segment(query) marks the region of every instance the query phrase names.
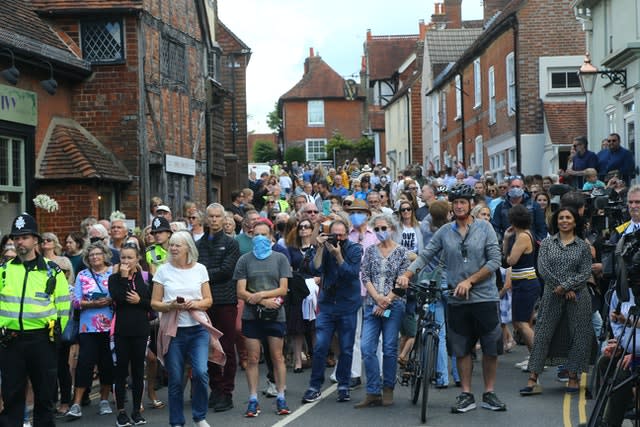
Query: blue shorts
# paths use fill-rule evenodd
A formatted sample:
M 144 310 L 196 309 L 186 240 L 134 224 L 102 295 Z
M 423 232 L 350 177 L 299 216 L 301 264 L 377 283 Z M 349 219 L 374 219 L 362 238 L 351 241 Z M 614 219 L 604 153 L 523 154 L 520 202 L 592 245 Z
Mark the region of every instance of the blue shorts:
M 512 280 L 512 321 L 519 322 L 529 322 L 533 314 L 535 304 L 540 296 L 541 286 L 537 278 L 535 279 Z
M 268 337 L 274 337 L 283 338 L 286 334 L 286 322 L 258 320 L 246 320 L 242 319 L 242 333 L 247 338 L 259 340 Z

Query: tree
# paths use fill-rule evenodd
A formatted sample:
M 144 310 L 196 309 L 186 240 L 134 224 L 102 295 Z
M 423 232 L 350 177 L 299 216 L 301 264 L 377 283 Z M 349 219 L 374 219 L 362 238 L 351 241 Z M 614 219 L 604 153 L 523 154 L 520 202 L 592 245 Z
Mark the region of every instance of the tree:
M 277 158 L 277 151 L 275 147 L 271 141 L 257 140 L 253 148 L 253 162 L 267 162 L 273 160 Z
M 284 159 L 290 164 L 294 161 L 298 161 L 300 163 L 304 163 L 306 159 L 305 148 L 297 146 L 299 147 L 291 147 L 287 148 L 284 155 Z
M 336 156 L 340 158 L 335 160 L 348 159 L 355 156 L 363 162 L 374 157 L 374 140 L 368 137 L 363 136 L 356 142 L 346 139 L 340 132 L 336 131 L 325 146 L 328 157 L 333 159 L 334 149 Z
M 267 124 L 269 128 L 275 132 L 279 132 L 282 128 L 282 119 L 279 115 L 278 108 L 278 102 L 276 102 L 274 106 L 274 110 L 268 113 L 267 118 Z

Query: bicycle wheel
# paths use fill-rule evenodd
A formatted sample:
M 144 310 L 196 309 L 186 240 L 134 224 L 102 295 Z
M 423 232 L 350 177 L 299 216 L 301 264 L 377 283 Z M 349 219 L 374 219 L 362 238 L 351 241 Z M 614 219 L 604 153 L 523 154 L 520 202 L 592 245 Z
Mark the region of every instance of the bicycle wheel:
M 407 368 L 411 374 L 410 382 L 411 390 L 411 401 L 413 405 L 417 404 L 422 380 L 422 366 L 421 362 L 422 342 L 421 336 L 423 332 L 419 331 L 416 335 L 414 345 L 409 355 L 409 359 L 407 364 Z
M 422 382 L 422 394 L 421 417 L 422 424 L 426 422 L 427 409 L 429 388 L 431 381 L 435 376 L 435 363 L 437 355 L 437 344 L 435 336 L 431 334 L 426 334 L 423 346 L 421 362 L 422 364 L 422 373 L 423 377 Z

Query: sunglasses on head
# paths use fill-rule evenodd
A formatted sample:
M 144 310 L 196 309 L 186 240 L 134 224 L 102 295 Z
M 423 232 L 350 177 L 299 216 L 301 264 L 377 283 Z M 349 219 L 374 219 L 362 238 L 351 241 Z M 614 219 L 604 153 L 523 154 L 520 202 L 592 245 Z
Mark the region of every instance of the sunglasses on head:
M 383 231 L 387 231 L 388 227 L 386 226 L 382 226 L 378 227 L 374 227 L 374 231 L 377 232 Z

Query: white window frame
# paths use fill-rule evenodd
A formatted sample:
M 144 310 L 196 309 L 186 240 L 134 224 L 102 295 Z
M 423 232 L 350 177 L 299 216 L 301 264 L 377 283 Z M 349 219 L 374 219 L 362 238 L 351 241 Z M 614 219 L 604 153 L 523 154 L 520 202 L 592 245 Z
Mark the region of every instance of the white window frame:
M 459 74 L 455 76 L 454 85 L 455 92 L 456 108 L 456 115 L 455 120 L 460 120 L 462 117 L 462 88 L 461 77 Z
M 482 90 L 481 83 L 482 85 L 481 71 L 481 67 L 480 58 L 476 58 L 473 65 L 474 67 L 474 108 L 479 108 L 482 104 Z
M 307 161 L 313 161 L 320 160 L 326 158 L 326 151 L 324 151 L 324 147 L 326 147 L 327 143 L 327 139 L 321 138 L 306 138 L 305 141 L 305 156 Z M 318 155 L 321 153 L 315 149 L 310 151 L 310 144 L 318 142 L 322 143 L 322 155 Z
M 515 66 L 515 60 L 514 53 L 512 52 L 507 55 L 505 60 L 507 95 L 507 116 L 513 116 L 516 112 L 516 89 Z
M 483 172 L 484 167 L 483 160 L 484 156 L 483 141 L 483 137 L 482 135 L 478 135 L 475 139 L 474 145 L 475 151 L 475 162 L 479 172 Z
M 496 123 L 496 101 L 495 78 L 495 71 L 494 66 L 490 66 L 488 70 L 488 83 L 489 91 L 488 95 L 489 99 L 489 119 L 488 123 L 491 125 Z
M 609 134 L 613 133 L 617 133 L 616 118 L 616 110 L 615 106 L 611 105 L 605 108 L 605 125 L 607 126 Z
M 570 87 L 568 85 L 568 79 L 570 75 L 575 77 L 577 80 L 577 73 L 579 69 L 576 67 L 565 67 L 561 68 L 547 68 L 548 79 L 547 77 L 548 85 L 548 93 L 557 93 L 561 94 L 565 93 L 581 93 L 581 88 L 579 85 L 579 79 L 578 82 L 578 86 Z M 559 88 L 554 88 L 552 80 L 554 74 L 564 74 L 567 80 L 565 87 Z
M 462 142 L 459 142 L 456 147 L 456 160 L 460 162 L 465 162 Z
M 442 91 L 441 93 L 440 91 L 441 111 L 441 129 L 446 129 L 447 127 L 447 93 L 446 91 Z
M 490 162 L 490 171 L 496 178 L 496 182 L 501 182 L 505 175 L 505 155 L 504 151 L 494 154 L 489 158 Z
M 315 127 L 324 126 L 325 122 L 324 104 L 324 100 L 307 100 L 307 110 L 308 126 Z
M 0 134 L 0 139 L 6 142 L 6 163 L 2 165 L 2 169 L 6 174 L 6 181 L 4 184 L 0 182 L 0 193 L 16 193 L 20 194 L 20 204 L 19 209 L 23 211 L 25 204 L 26 178 L 25 171 L 26 167 L 25 156 L 25 152 L 26 144 L 24 139 L 14 137 L 7 135 Z M 14 167 L 17 163 L 20 169 L 18 178 L 19 182 L 14 182 Z M 0 205 L 5 201 L 3 197 L 0 197 Z

